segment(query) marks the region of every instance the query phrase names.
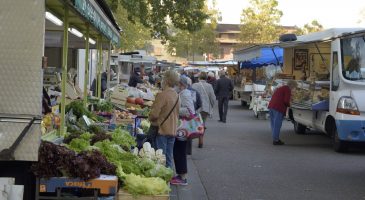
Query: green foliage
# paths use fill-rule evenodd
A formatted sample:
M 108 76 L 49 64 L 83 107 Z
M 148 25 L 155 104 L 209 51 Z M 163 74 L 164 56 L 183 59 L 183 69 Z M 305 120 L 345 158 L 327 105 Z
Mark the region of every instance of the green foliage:
M 311 33 L 316 32 L 323 30 L 323 26 L 316 20 L 313 20 L 313 21 L 304 25 L 303 28 L 297 29 L 299 30 L 295 33 L 298 35 L 303 35 Z
M 108 0 L 109 5 L 114 6 L 113 8 L 114 13 L 118 8 L 120 4 L 124 9 L 128 11 L 126 19 L 133 23 L 140 23 L 144 26 L 151 29 L 152 36 L 160 38 L 164 40 L 168 38 L 168 28 L 169 30 L 168 17 L 173 26 L 179 29 L 190 31 L 190 32 L 198 30 L 202 27 L 204 21 L 208 16 L 203 10 L 205 0 L 183 0 L 185 1 L 177 0 L 147 0 Z
M 214 54 L 214 55 L 218 54 L 219 50 L 219 45 L 216 39 L 216 34 L 214 29 L 211 24 L 205 24 L 201 30 L 195 32 L 189 33 L 191 32 L 181 30 L 177 30 L 175 35 L 170 37 L 170 40 L 168 44 L 168 52 L 177 54 L 176 56 L 188 58 L 191 56 L 198 54 L 201 55 L 205 53 L 210 54 Z
M 273 42 L 279 39 L 279 35 L 284 31 L 279 27 L 280 20 L 283 14 L 278 8 L 278 0 L 250 0 L 251 6 L 247 8 L 243 9 L 241 17 L 241 30 L 240 39 L 243 44 L 247 45 L 267 43 Z
M 220 19 L 218 9 L 215 8 L 216 2 L 213 0 L 213 8 L 209 9 L 206 3 L 203 9 L 203 11 L 209 16 L 208 23 L 203 24 L 201 29 L 192 32 L 190 31 L 176 29 L 170 38 L 168 45 L 168 52 L 177 56 L 181 57 L 188 58 L 197 54 L 200 55 L 205 54 L 212 54 L 215 56 L 217 56 L 219 52 L 219 44 L 217 40 L 217 34 L 215 31 L 217 24 Z
M 151 38 L 152 40 L 151 34 L 151 30 L 139 22 L 139 20 L 135 20 L 134 22 L 128 20 L 128 11 L 121 6 L 116 6 L 115 8 L 114 15 L 118 24 L 122 29 L 123 31 L 121 34 L 121 44 L 120 48 L 125 51 L 132 51 L 136 49 L 143 49 L 147 46 L 149 45 Z

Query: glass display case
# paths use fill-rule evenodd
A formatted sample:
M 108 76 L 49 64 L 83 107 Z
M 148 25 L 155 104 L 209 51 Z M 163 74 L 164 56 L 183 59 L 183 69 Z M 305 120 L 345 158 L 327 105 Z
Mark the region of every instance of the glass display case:
M 328 81 L 310 81 L 312 82 L 304 81 L 297 81 L 298 85 L 298 86 L 296 90 L 292 96 L 292 107 L 301 109 L 316 110 L 328 110 L 329 108 L 329 92 L 330 82 Z

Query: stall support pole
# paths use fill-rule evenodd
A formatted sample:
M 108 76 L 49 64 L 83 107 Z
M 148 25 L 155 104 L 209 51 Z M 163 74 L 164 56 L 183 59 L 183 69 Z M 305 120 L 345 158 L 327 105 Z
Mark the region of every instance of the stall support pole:
M 97 83 L 98 81 L 97 88 L 97 96 L 100 100 L 101 96 L 101 78 L 102 64 L 103 60 L 102 62 L 102 38 L 103 37 L 99 36 L 99 41 L 98 39 L 99 44 L 99 48 L 98 51 L 99 55 L 98 56 L 98 70 Z
M 111 49 L 111 42 L 110 40 L 109 45 L 107 59 L 107 73 L 108 71 L 107 76 L 107 87 L 109 90 L 110 86 L 110 81 L 111 69 L 110 65 Z
M 67 60 L 68 52 L 68 35 L 69 21 L 68 17 L 69 13 L 69 9 L 67 5 L 65 5 L 64 15 L 64 19 L 63 42 L 62 64 L 62 80 L 61 89 L 62 93 L 61 100 L 61 117 L 60 134 L 62 135 L 66 133 L 65 126 L 65 110 L 66 96 L 67 68 L 67 64 L 68 58 Z
M 89 24 L 86 24 L 85 44 L 85 68 L 84 85 L 83 104 L 85 108 L 87 105 L 87 100 L 88 92 L 87 87 L 89 80 Z

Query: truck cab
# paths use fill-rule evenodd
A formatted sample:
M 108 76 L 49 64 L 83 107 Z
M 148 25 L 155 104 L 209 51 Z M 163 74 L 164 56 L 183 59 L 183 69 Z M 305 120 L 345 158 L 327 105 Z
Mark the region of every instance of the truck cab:
M 346 151 L 350 144 L 354 142 L 365 142 L 365 43 L 365 29 L 330 29 L 325 31 L 298 37 L 297 41 L 280 43 L 284 48 L 284 72 L 291 71 L 298 83 L 298 87 L 296 91 L 293 95 L 292 103 L 289 111 L 289 115 L 294 125 L 294 129 L 296 133 L 303 134 L 309 129 L 316 130 L 327 134 L 332 138 L 334 150 L 340 152 Z M 301 66 L 298 64 L 307 62 Z

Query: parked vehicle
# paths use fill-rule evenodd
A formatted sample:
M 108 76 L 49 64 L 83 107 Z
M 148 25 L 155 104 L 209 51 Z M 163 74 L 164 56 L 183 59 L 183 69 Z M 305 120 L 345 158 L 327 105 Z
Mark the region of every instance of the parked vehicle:
M 317 130 L 325 133 L 332 137 L 334 150 L 340 152 L 346 151 L 351 142 L 365 142 L 365 52 L 365 29 L 330 29 L 328 30 L 298 37 L 297 41 L 281 42 L 278 45 L 284 48 L 284 73 L 288 73 L 294 75 L 299 84 L 297 91 L 294 96 L 293 102 L 289 111 L 289 115 L 294 124 L 294 129 L 296 133 L 303 134 L 309 129 Z

